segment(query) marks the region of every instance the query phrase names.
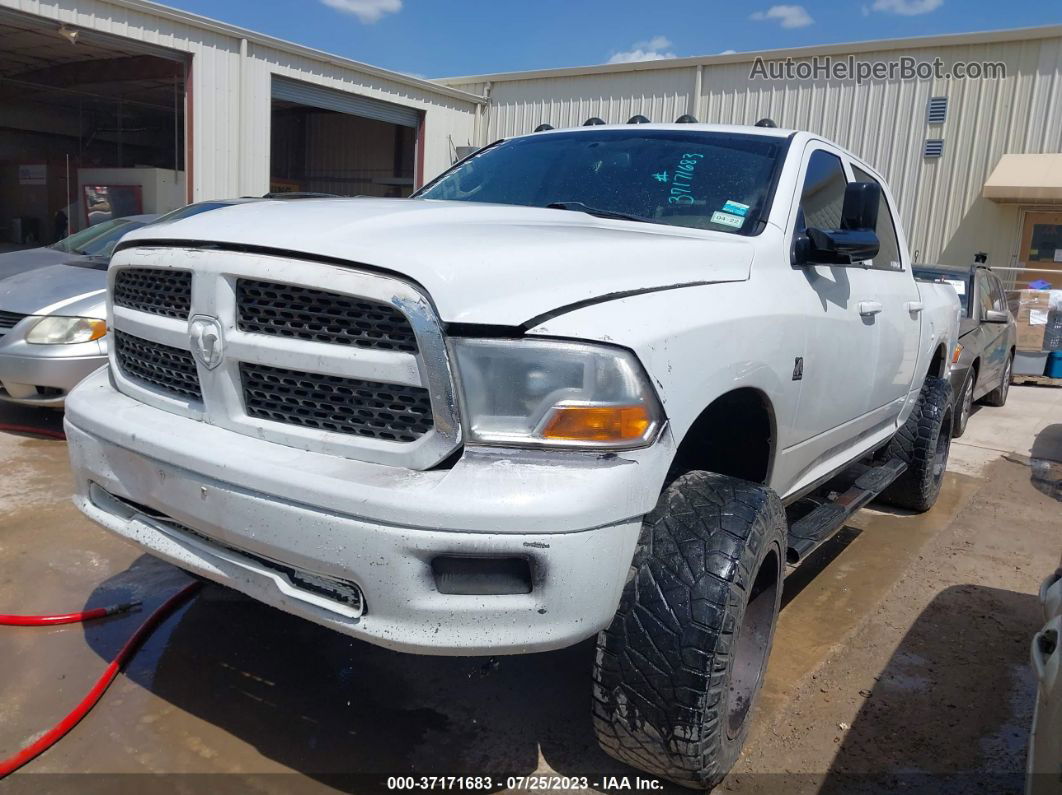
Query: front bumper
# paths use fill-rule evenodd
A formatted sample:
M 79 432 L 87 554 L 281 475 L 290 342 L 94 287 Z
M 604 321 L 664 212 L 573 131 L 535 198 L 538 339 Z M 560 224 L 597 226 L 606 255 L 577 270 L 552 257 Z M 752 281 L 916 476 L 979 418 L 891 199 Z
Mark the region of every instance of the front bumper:
M 0 338 L 0 401 L 47 407 L 62 406 L 69 391 L 88 375 L 107 364 L 106 346 L 100 341 L 62 345 L 36 345 L 27 343 L 13 331 Z
M 452 469 L 419 472 L 302 451 L 231 432 L 144 405 L 114 390 L 103 372 L 87 379 L 69 398 L 66 427 L 75 479 L 75 502 L 89 517 L 161 558 L 279 608 L 350 635 L 397 650 L 429 654 L 499 654 L 547 650 L 571 645 L 592 635 L 610 622 L 625 583 L 644 514 L 655 504 L 672 453 L 668 434 L 650 449 L 608 456 L 517 451 L 468 451 Z M 525 558 L 531 565 L 533 588 L 526 594 L 462 595 L 440 593 L 432 573 L 431 561 L 440 556 Z M 356 585 L 364 598 L 364 613 L 300 586 L 291 571 Z

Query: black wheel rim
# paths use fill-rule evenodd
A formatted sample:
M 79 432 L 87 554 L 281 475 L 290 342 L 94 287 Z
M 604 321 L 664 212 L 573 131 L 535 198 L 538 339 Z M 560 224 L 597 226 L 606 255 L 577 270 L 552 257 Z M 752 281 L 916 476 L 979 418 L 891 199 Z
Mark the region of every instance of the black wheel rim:
M 946 469 L 950 448 L 951 437 L 947 423 L 943 423 L 939 431 L 934 451 L 932 466 L 932 473 L 934 481 L 937 482 L 941 480 Z
M 738 629 L 732 654 L 732 663 L 728 701 L 728 735 L 731 739 L 737 736 L 745 723 L 764 672 L 773 627 L 779 603 L 780 556 L 773 549 L 762 562 L 755 578 L 750 598 Z

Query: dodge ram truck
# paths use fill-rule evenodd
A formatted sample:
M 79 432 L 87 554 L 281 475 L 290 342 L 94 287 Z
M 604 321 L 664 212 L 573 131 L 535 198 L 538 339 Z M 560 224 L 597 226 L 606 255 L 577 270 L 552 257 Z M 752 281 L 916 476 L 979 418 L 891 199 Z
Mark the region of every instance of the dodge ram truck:
M 400 651 L 436 655 L 501 655 L 557 649 L 597 636 L 589 701 L 598 740 L 607 752 L 638 768 L 691 787 L 710 787 L 724 776 L 739 754 L 771 645 L 785 575 L 874 497 L 917 512 L 931 508 L 941 487 L 952 427 L 948 368 L 957 333 L 958 298 L 949 286 L 916 282 L 897 207 L 884 180 L 869 164 L 817 135 L 768 127 L 639 124 L 546 131 L 496 142 L 460 162 L 408 199 L 331 199 L 243 204 L 133 233 L 121 242 L 108 271 L 109 364 L 71 392 L 65 419 L 79 508 L 93 520 L 174 565 L 342 633 Z

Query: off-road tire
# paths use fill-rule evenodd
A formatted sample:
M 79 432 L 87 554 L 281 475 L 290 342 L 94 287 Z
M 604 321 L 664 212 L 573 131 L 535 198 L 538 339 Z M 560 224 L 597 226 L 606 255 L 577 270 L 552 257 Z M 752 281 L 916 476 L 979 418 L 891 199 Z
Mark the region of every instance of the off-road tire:
M 972 413 L 974 401 L 973 394 L 976 387 L 977 374 L 975 369 L 971 367 L 963 384 L 959 395 L 957 396 L 953 412 L 952 439 L 960 438 L 965 432 L 969 418 Z
M 593 723 L 599 743 L 609 755 L 642 770 L 691 788 L 709 788 L 720 782 L 736 760 L 748 731 L 752 703 L 760 688 L 780 604 L 786 545 L 786 521 L 783 507 L 775 492 L 756 483 L 696 470 L 678 477 L 664 490 L 655 509 L 646 517 L 630 577 L 611 625 L 598 635 L 593 676 Z
M 936 501 L 943 479 L 949 453 L 952 425 L 951 389 L 947 380 L 931 376 L 926 378 L 915 407 L 903 427 L 899 429 L 886 448 L 884 458 L 888 460 L 899 458 L 907 465 L 907 470 L 879 496 L 882 501 L 901 508 L 921 512 L 929 510 Z
M 987 406 L 998 407 L 1004 406 L 1007 400 L 1012 373 L 1013 363 L 1013 354 L 1009 354 L 1000 384 L 997 388 L 987 394 L 982 398 L 982 402 Z

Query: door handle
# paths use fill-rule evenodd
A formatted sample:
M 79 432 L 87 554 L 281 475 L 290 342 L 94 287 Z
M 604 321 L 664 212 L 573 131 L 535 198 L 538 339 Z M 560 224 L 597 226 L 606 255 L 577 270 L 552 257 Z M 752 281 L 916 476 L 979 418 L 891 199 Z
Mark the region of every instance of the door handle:
M 923 302 L 919 301 L 908 301 L 905 306 L 908 312 L 913 314 L 914 313 L 918 313 L 922 311 L 924 307 Z
M 877 301 L 861 301 L 858 305 L 858 311 L 861 316 L 871 316 L 879 313 L 884 309 L 881 303 Z

